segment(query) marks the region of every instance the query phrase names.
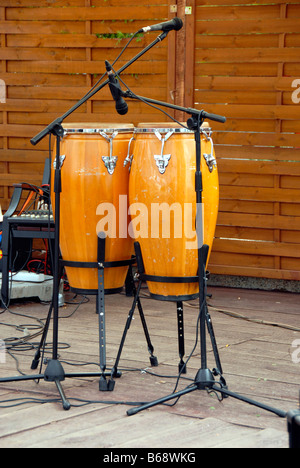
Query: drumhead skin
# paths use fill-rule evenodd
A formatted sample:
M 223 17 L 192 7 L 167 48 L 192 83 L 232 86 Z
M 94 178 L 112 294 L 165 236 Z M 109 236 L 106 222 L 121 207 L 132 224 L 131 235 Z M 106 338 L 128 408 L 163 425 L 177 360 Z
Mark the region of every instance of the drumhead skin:
M 196 277 L 198 270 L 198 258 L 197 241 L 195 228 L 197 208 L 195 186 L 196 154 L 194 133 L 175 124 L 149 123 L 139 125 L 135 130 L 135 137 L 129 187 L 129 197 L 131 217 L 131 227 L 136 241 L 140 244 L 146 275 L 161 277 Z M 211 250 L 216 226 L 219 202 L 219 186 L 217 165 L 216 165 L 212 140 L 209 133 L 210 129 L 205 126 L 201 135 L 201 168 L 203 185 L 202 200 L 202 215 L 199 219 L 198 226 L 202 227 L 200 237 L 209 247 L 209 255 Z M 199 286 L 198 282 L 178 283 L 161 282 L 147 281 L 150 293 L 155 300 L 179 301 L 193 299 L 199 296 Z
M 62 157 L 61 176 L 62 185 L 60 213 L 60 247 L 63 260 L 75 262 L 97 262 L 98 240 L 99 230 L 103 232 L 101 221 L 106 213 L 114 217 L 116 233 L 106 237 L 105 252 L 105 261 L 112 261 L 129 260 L 134 252 L 133 245 L 133 239 L 120 233 L 127 232 L 129 223 L 128 204 L 129 167 L 124 166 L 125 159 L 128 155 L 128 146 L 133 134 L 134 126 L 128 124 L 124 125 L 91 123 L 77 123 L 64 125 L 65 134 L 61 142 L 61 153 Z M 98 268 L 88 268 L 66 267 L 67 276 L 72 290 L 79 293 L 97 294 L 98 288 Z M 128 266 L 104 269 L 104 285 L 106 293 L 118 292 L 123 288 L 128 270 Z M 53 190 L 54 169 L 52 163 L 52 189 Z M 55 210 L 54 196 L 52 191 L 52 204 Z M 122 200 L 122 207 L 118 205 Z M 120 219 L 121 225 L 117 224 Z

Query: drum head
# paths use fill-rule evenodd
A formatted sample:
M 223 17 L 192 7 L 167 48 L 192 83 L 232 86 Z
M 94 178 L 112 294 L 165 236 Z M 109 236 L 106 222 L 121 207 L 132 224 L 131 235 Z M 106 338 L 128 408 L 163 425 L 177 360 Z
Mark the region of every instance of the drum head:
M 147 122 L 149 123 L 139 123 L 135 129 L 135 133 L 153 133 L 157 131 L 161 133 L 169 133 L 167 132 L 172 131 L 175 133 L 193 133 L 192 131 L 188 129 L 186 123 L 182 122 L 181 125 L 175 122 L 159 122 L 151 123 Z
M 92 123 L 88 122 L 80 122 L 78 123 L 64 123 L 63 128 L 65 129 L 65 133 L 80 133 L 85 134 L 94 133 L 98 133 L 102 131 L 106 133 L 112 133 L 116 131 L 120 133 L 124 133 L 133 132 L 134 128 L 133 124 L 104 123 L 96 122 Z
M 194 133 L 194 131 L 187 128 L 187 123 L 185 122 L 175 123 L 177 122 L 156 122 L 152 123 L 141 123 L 137 125 L 135 129 L 135 133 L 154 133 L 156 130 L 160 133 L 167 133 L 172 130 L 174 133 L 179 133 L 183 134 L 190 133 Z M 200 130 L 210 131 L 210 126 L 208 122 L 203 122 Z

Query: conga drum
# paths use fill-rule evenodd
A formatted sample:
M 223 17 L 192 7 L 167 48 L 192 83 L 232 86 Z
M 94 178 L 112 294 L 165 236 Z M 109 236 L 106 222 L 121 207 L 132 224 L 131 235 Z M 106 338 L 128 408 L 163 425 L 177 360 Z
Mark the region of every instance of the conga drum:
M 160 124 L 140 124 L 135 130 L 135 137 L 129 187 L 129 197 L 131 218 L 130 231 L 140 246 L 146 276 L 156 277 L 154 281 L 147 280 L 150 295 L 156 300 L 179 301 L 195 299 L 199 294 L 199 285 L 198 281 L 184 282 L 198 274 L 198 253 L 196 229 L 195 227 L 197 208 L 195 187 L 196 149 L 194 132 L 176 124 Z M 219 196 L 218 174 L 211 131 L 206 123 L 201 128 L 201 168 L 203 184 L 202 201 L 202 236 L 205 244 L 209 245 L 208 262 L 214 236 L 218 212 Z M 187 278 L 181 282 L 160 282 L 159 278 L 175 278 Z
M 105 248 L 105 262 L 114 262 L 130 260 L 133 253 L 133 240 L 127 235 L 129 219 L 128 210 L 128 200 L 129 166 L 125 167 L 124 162 L 128 156 L 134 129 L 134 125 L 100 124 L 86 124 L 64 124 L 64 135 L 61 141 L 61 183 L 62 187 L 60 209 L 60 248 L 63 262 L 75 262 L 73 266 L 66 266 L 66 272 L 71 289 L 76 293 L 85 294 L 97 294 L 98 288 L 98 268 L 79 268 L 76 263 L 97 263 L 98 247 L 98 235 L 102 232 L 106 233 Z M 119 292 L 124 285 L 129 266 L 123 266 L 104 268 L 104 286 L 106 294 Z M 55 158 L 52 167 L 52 182 L 55 162 Z M 54 197 L 52 191 L 52 203 L 55 210 Z

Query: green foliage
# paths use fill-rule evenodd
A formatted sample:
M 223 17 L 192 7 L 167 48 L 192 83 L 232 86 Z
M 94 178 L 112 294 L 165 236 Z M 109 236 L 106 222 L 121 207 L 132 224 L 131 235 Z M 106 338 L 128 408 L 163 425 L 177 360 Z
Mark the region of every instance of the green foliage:
M 106 33 L 102 34 L 96 33 L 96 37 L 100 39 L 117 39 L 118 43 L 122 41 L 123 39 L 130 38 L 133 36 L 133 33 L 123 33 L 120 31 L 115 32 L 117 33 Z M 143 36 L 143 33 L 139 34 L 138 34 L 136 39 L 138 43 L 140 41 Z

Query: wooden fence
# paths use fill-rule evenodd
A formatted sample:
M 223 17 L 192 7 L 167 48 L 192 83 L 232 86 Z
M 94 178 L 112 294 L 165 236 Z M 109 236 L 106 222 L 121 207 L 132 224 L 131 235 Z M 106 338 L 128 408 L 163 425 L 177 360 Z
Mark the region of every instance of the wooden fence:
M 227 117 L 226 125 L 213 125 L 220 176 L 220 209 L 214 251 L 211 261 L 211 271 L 215 273 L 285 279 L 300 279 L 300 149 L 300 104 L 296 97 L 295 80 L 300 77 L 300 2 L 262 1 L 255 5 L 250 2 L 238 2 L 230 0 L 214 0 L 210 2 L 196 1 L 196 49 L 194 95 L 195 104 Z
M 0 183 L 0 204 L 6 210 L 12 193 L 12 184 L 21 181 L 40 182 L 44 161 L 48 153 L 48 142 L 45 138 L 34 148 L 29 140 L 57 117 L 63 114 L 96 83 L 105 70 L 105 59 L 113 62 L 128 41 L 128 36 L 145 26 L 167 20 L 177 15 L 184 20 L 184 28 L 177 33 L 171 32 L 166 39 L 133 64 L 123 75 L 125 82 L 138 94 L 160 100 L 204 109 L 228 117 L 225 125 L 213 123 L 212 127 L 220 178 L 220 209 L 210 268 L 211 273 L 291 280 L 300 280 L 300 102 L 300 1 L 260 0 L 255 3 L 238 0 L 81 0 L 1 0 L 0 9 Z M 167 117 L 149 106 L 130 101 L 128 114 L 122 118 L 116 112 L 109 91 L 104 89 L 69 117 L 66 122 L 139 122 L 167 121 Z M 156 37 L 153 32 L 133 40 L 116 65 L 118 69 Z M 184 117 L 176 112 L 177 119 Z

